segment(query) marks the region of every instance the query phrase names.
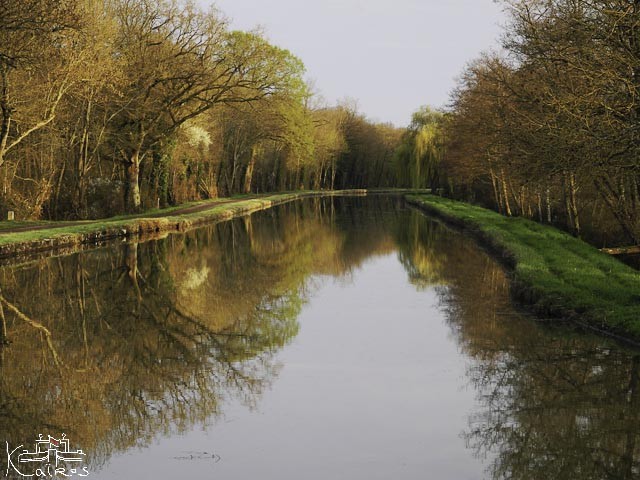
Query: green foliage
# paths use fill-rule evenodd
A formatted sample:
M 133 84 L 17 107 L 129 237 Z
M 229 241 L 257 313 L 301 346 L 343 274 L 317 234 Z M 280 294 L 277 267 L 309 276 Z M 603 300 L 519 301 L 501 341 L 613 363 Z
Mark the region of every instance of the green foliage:
M 478 231 L 501 250 L 513 256 L 515 260 L 514 279 L 529 301 L 533 301 L 538 312 L 551 314 L 574 314 L 578 320 L 589 322 L 592 326 L 640 338 L 640 273 L 582 241 L 552 227 L 542 225 L 523 218 L 508 218 L 486 209 L 436 196 L 408 196 L 411 201 L 435 210 L 445 217 L 460 221 Z
M 415 188 L 437 187 L 439 167 L 444 151 L 444 140 L 443 127 L 444 113 L 433 110 L 429 106 L 424 106 L 413 114 L 411 123 L 404 135 L 395 153 L 395 166 L 400 185 Z
M 232 31 L 222 13 L 214 8 L 205 11 L 192 1 L 164 0 L 57 1 L 8 0 L 0 5 L 0 177 L 4 178 L 0 200 L 0 215 L 11 209 L 19 219 L 59 219 L 70 220 L 107 217 L 124 211 L 136 213 L 160 204 L 175 204 L 242 193 L 304 189 L 360 188 L 395 185 L 389 155 L 398 142 L 398 129 L 370 122 L 353 108 L 321 106 L 305 80 L 305 64 L 288 50 L 272 44 L 261 31 Z

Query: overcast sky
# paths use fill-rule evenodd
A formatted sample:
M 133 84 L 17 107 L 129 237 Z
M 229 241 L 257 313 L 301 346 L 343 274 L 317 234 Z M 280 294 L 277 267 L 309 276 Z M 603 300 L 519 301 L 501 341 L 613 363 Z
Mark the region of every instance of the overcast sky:
M 247 30 L 261 25 L 272 43 L 289 50 L 302 59 L 307 68 L 307 75 L 329 104 L 348 97 L 356 99 L 360 110 L 373 120 L 392 122 L 400 127 L 409 123 L 411 113 L 421 105 L 444 106 L 459 74 L 467 63 L 483 51 L 497 46 L 500 33 L 499 25 L 504 22 L 500 6 L 490 0 L 217 0 L 198 0 L 203 7 L 214 3 L 231 21 L 232 28 Z

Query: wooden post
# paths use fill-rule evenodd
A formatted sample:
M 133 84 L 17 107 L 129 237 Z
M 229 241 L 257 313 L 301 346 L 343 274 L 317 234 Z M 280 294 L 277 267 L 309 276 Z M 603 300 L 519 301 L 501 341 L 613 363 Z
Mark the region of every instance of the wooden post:
M 8 211 L 7 218 L 8 221 L 12 221 L 15 220 L 15 212 L 13 211 Z

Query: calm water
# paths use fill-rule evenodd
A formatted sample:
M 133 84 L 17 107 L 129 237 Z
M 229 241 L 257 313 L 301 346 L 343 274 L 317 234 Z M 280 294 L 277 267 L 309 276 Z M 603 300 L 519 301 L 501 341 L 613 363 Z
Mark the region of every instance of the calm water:
M 0 279 L 10 346 L 0 349 L 0 442 L 33 452 L 38 434 L 60 438 L 63 431 L 74 449 L 82 448 L 90 479 L 119 479 L 379 479 L 640 479 L 640 353 L 597 337 L 537 323 L 516 310 L 509 300 L 508 284 L 502 269 L 471 241 L 410 209 L 393 197 L 306 200 L 185 234 L 148 242 L 127 244 L 0 269 Z M 0 453 L 0 477 L 7 470 L 7 454 Z M 10 467 L 8 478 L 22 478 Z

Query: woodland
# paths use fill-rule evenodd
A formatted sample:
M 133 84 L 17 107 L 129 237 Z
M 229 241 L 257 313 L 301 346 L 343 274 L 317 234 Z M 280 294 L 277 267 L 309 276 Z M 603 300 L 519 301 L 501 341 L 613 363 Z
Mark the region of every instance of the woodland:
M 489 206 L 508 216 L 522 216 L 552 224 L 600 245 L 615 244 L 640 244 L 640 101 L 640 0 L 509 0 L 502 1 L 509 19 L 504 29 L 501 51 L 485 54 L 470 63 L 460 77 L 444 121 L 439 123 L 444 153 L 439 164 L 440 186 L 456 197 Z
M 98 218 L 203 199 L 277 191 L 399 187 L 422 188 L 495 209 L 506 216 L 522 216 L 555 225 L 597 244 L 640 244 L 640 101 L 640 0 L 500 0 L 508 17 L 498 51 L 484 53 L 465 67 L 445 109 L 419 108 L 406 128 L 372 121 L 359 111 L 353 99 L 329 106 L 306 78 L 303 61 L 284 48 L 272 44 L 262 31 L 232 31 L 223 12 L 176 0 L 4 0 L 0 7 L 0 215 L 14 210 L 17 219 L 75 219 Z
M 17 219 L 73 219 L 98 218 L 190 201 L 244 193 L 307 189 L 336 189 L 394 185 L 396 177 L 393 158 L 402 131 L 392 125 L 372 122 L 359 112 L 353 99 L 329 107 L 307 82 L 303 62 L 286 49 L 271 44 L 261 31 L 232 31 L 223 13 L 213 8 L 205 11 L 189 1 L 159 0 L 5 0 L 0 5 L 0 212 L 14 211 Z

